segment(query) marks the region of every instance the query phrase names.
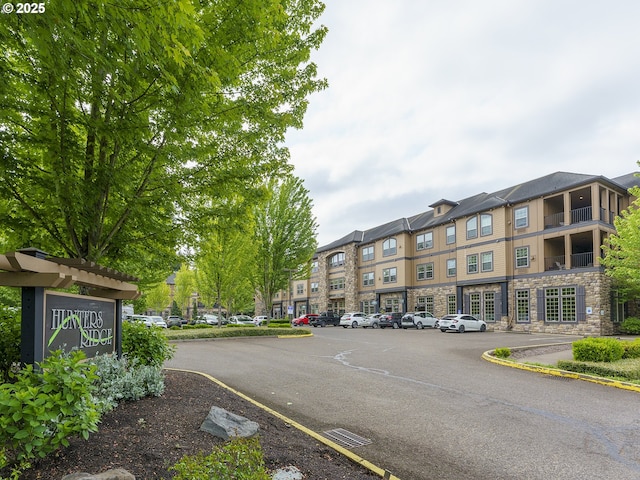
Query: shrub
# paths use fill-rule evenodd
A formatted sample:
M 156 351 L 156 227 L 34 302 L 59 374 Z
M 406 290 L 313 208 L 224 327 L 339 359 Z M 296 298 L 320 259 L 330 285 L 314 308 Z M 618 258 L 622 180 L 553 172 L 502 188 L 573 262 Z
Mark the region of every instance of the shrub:
M 87 440 L 90 432 L 96 432 L 100 416 L 92 398 L 92 383 L 95 379 L 94 366 L 83 362 L 85 355 L 79 350 L 66 355 L 61 351 L 56 351 L 38 364 L 38 368 L 28 365 L 17 373 L 14 383 L 0 384 L 0 444 L 4 446 L 0 458 L 11 470 L 12 476 L 19 475 L 20 470 L 26 468 L 32 459 L 41 458 L 54 451 L 62 445 L 69 446 L 68 438 L 79 434 Z
M 142 365 L 148 365 L 158 367 L 162 367 L 164 361 L 172 358 L 174 353 L 175 347 L 169 344 L 167 337 L 163 333 L 163 329 L 155 327 L 149 328 L 140 322 L 123 322 L 122 347 L 123 354 L 127 356 L 131 362 L 135 360 Z
M 214 478 L 218 480 L 267 480 L 271 478 L 265 467 L 262 449 L 258 439 L 254 437 L 249 439 L 237 438 L 225 444 L 217 447 L 207 456 L 201 453 L 191 456 L 186 456 L 169 469 L 178 473 L 172 478 L 176 480 L 208 480 Z
M 576 361 L 597 362 L 613 362 L 622 359 L 624 352 L 624 348 L 618 340 L 611 338 L 606 338 L 599 337 L 595 338 L 588 338 L 574 342 L 572 346 L 573 356 Z
M 0 306 L 0 384 L 9 381 L 9 373 L 15 370 L 19 364 L 21 353 L 20 349 L 21 337 L 21 315 L 19 309 Z
M 620 332 L 628 334 L 640 334 L 640 318 L 632 317 L 628 317 L 621 323 L 620 328 Z
M 507 358 L 512 355 L 511 354 L 511 350 L 509 348 L 504 347 L 500 348 L 496 348 L 494 351 L 494 355 L 499 358 Z
M 623 341 L 622 343 L 624 350 L 623 358 L 627 359 L 628 358 L 640 358 L 640 339 L 637 339 L 633 341 Z
M 134 401 L 149 396 L 159 396 L 165 391 L 164 376 L 160 367 L 144 365 L 139 365 L 136 360 L 130 361 L 125 357 L 119 359 L 112 355 L 100 355 L 88 361 L 95 366 L 97 379 L 94 383 L 95 388 L 94 400 L 101 412 L 105 412 L 114 408 L 122 401 Z

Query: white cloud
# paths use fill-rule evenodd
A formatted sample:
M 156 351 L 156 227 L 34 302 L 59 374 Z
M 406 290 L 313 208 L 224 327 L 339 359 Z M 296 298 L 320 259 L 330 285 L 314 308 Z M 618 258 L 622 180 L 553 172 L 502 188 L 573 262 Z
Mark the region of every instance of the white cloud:
M 598 1 L 517 0 L 422 2 L 407 0 L 353 0 L 328 2 L 321 22 L 330 29 L 326 41 L 313 57 L 330 88 L 311 97 L 304 130 L 289 133 L 287 141 L 298 176 L 304 179 L 315 204 L 321 246 L 356 230 L 364 230 L 395 219 L 428 210 L 428 205 L 441 198 L 456 200 L 484 191 L 493 191 L 559 170 L 613 177 L 636 170 L 640 154 L 640 88 L 640 31 L 637 27 L 640 5 L 636 0 Z

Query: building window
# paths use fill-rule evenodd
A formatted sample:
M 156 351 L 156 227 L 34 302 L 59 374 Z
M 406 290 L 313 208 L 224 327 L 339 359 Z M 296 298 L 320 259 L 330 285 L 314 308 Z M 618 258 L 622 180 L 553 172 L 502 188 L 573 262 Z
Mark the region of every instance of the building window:
M 345 283 L 345 282 L 344 278 L 338 278 L 336 279 L 331 279 L 329 285 L 330 290 L 340 290 L 344 289 Z
M 466 223 L 466 235 L 467 239 L 472 239 L 477 238 L 478 234 L 478 226 L 477 217 L 473 217 L 468 219 Z
M 480 293 L 471 293 L 470 296 L 470 314 L 479 318 L 480 316 L 481 306 L 480 297 L 481 299 Z
M 385 300 L 385 312 L 389 313 L 394 312 L 400 312 L 400 303 L 399 299 L 395 298 L 388 298 L 386 299 Z
M 473 274 L 478 272 L 478 254 L 467 255 L 467 273 L 469 274 Z
M 434 265 L 433 262 L 417 266 L 417 280 L 428 280 L 434 278 Z
M 375 301 L 372 301 L 366 300 L 362 302 L 362 311 L 367 315 L 375 313 Z
M 457 313 L 457 308 L 456 295 L 447 295 L 447 314 L 452 315 Z
M 554 288 L 548 288 L 544 290 L 545 300 L 545 318 L 547 322 L 577 322 L 576 297 L 576 287 L 556 287 Z
M 528 227 L 528 207 L 524 207 L 516 208 L 514 211 L 514 221 L 516 229 Z
M 529 267 L 529 247 L 519 247 L 515 249 L 515 256 L 516 268 L 525 268 Z
M 369 261 L 374 259 L 374 247 L 372 246 L 362 247 L 362 260 L 365 261 Z
M 312 282 L 311 285 L 311 292 L 313 293 L 317 293 L 319 290 L 319 283 L 317 282 Z
M 313 260 L 311 264 L 311 273 L 317 273 L 319 270 L 319 264 L 317 260 Z
M 422 298 L 424 298 L 424 310 L 428 312 L 433 314 L 434 312 L 434 297 L 432 296 L 427 296 Z
M 489 322 L 495 322 L 496 319 L 495 314 L 495 292 L 484 292 L 484 321 Z
M 395 283 L 397 280 L 397 269 L 398 268 L 395 267 L 391 268 L 383 269 L 383 283 Z
M 416 235 L 416 249 L 421 250 L 433 248 L 433 232 L 427 232 L 427 233 Z
M 296 294 L 298 295 L 302 295 L 304 292 L 304 286 L 302 284 L 298 284 L 296 287 Z
M 455 276 L 456 274 L 456 259 L 448 259 L 447 262 L 447 275 L 448 277 Z
M 363 286 L 373 286 L 375 282 L 374 273 L 375 272 L 368 272 L 363 274 Z
M 396 253 L 396 249 L 397 243 L 395 238 L 391 238 L 386 240 L 383 242 L 383 256 L 388 256 L 397 254 Z
M 416 311 L 425 311 L 433 314 L 434 302 L 434 296 L 418 296 L 416 306 Z
M 481 270 L 482 272 L 486 272 L 493 271 L 493 252 L 485 252 L 481 254 Z
M 330 267 L 336 267 L 343 266 L 345 262 L 345 254 L 344 252 L 340 252 L 333 255 L 330 259 Z
M 480 214 L 480 232 L 481 236 L 485 236 L 492 235 L 493 231 L 492 230 L 492 214 Z
M 319 314 L 319 305 L 317 304 L 311 304 L 310 307 L 310 313 Z
M 516 290 L 516 323 L 530 323 L 530 297 L 529 290 Z
M 446 228 L 446 244 L 451 244 L 455 243 L 456 239 L 455 232 L 455 225 L 451 225 Z

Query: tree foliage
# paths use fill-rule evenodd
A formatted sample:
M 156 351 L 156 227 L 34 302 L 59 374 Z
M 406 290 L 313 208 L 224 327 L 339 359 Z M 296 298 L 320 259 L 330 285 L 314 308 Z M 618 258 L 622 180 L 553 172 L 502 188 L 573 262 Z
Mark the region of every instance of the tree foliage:
M 145 294 L 147 298 L 147 306 L 155 312 L 161 314 L 165 308 L 169 306 L 171 299 L 170 294 L 171 294 L 169 285 L 165 282 L 161 282 L 148 290 Z
M 256 253 L 255 258 L 255 285 L 265 304 L 267 312 L 271 312 L 273 294 L 288 287 L 289 279 L 307 278 L 309 271 L 310 263 L 317 247 L 317 224 L 312 212 L 312 202 L 301 180 L 293 176 L 289 176 L 282 180 L 270 180 L 268 190 L 271 194 L 267 201 L 257 206 L 254 211 L 256 227 L 255 236 Z
M 183 265 L 177 273 L 176 271 L 175 279 L 174 300 L 182 311 L 188 311 L 191 305 L 193 293 L 196 291 L 195 274 L 187 265 Z
M 38 247 L 51 254 L 91 260 L 155 281 L 165 278 L 176 263 L 176 245 L 188 241 L 193 230 L 210 211 L 202 209 L 201 195 L 222 198 L 241 191 L 248 198 L 260 193 L 254 189 L 262 178 L 289 172 L 287 149 L 282 146 L 287 128 L 301 128 L 309 94 L 325 87 L 309 57 L 312 50 L 319 48 L 327 29 L 313 26 L 325 6 L 319 0 L 178 0 L 167 2 L 132 0 L 121 2 L 59 0 L 46 4 L 46 15 L 4 15 L 0 24 L 0 166 L 0 206 L 8 248 Z
M 606 268 L 606 273 L 616 281 L 616 287 L 624 298 L 628 299 L 640 296 L 640 187 L 632 187 L 630 192 L 636 199 L 629 208 L 622 212 L 620 216 L 615 218 L 614 223 L 617 232 L 608 236 L 605 240 L 603 247 L 605 255 L 601 261 Z
M 202 240 L 196 262 L 196 282 L 198 286 L 198 291 L 205 305 L 212 307 L 217 304 L 220 312 L 223 307 L 229 312 L 233 313 L 246 310 L 248 306 L 253 300 L 254 293 L 252 285 L 253 232 L 253 227 L 249 217 L 244 217 L 243 226 L 237 225 L 234 219 L 219 217 L 209 225 L 208 233 Z

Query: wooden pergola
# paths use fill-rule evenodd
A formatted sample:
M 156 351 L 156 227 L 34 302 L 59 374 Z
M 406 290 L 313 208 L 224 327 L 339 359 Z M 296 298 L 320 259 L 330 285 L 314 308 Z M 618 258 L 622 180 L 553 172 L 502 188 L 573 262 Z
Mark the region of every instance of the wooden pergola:
M 86 287 L 89 295 L 105 298 L 124 300 L 133 300 L 140 296 L 137 285 L 131 283 L 139 280 L 135 277 L 124 274 L 82 259 L 75 259 L 48 257 L 42 251 L 35 249 L 26 249 L 0 255 L 0 286 L 53 288 L 64 289 L 76 285 Z

